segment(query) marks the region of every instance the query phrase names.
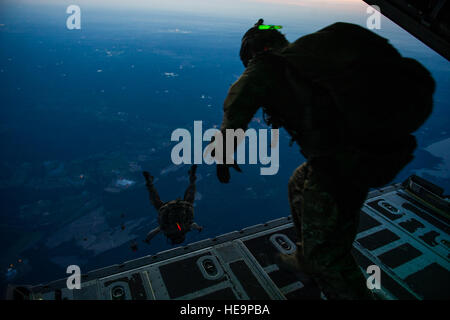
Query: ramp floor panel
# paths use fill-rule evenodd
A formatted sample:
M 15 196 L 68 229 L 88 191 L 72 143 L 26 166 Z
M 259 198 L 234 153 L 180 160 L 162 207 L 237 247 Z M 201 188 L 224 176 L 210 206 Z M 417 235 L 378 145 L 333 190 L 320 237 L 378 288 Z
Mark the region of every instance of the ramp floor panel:
M 227 300 L 242 299 L 321 299 L 321 293 L 314 281 L 301 271 L 289 272 L 280 268 L 277 264 L 279 253 L 294 254 L 296 249 L 297 233 L 289 216 L 210 239 L 206 239 L 199 242 L 90 272 L 82 276 L 82 290 L 68 290 L 64 278 L 45 285 L 27 286 L 11 286 L 10 291 L 19 290 L 27 293 L 26 298 L 55 300 L 66 299 L 197 299 L 223 299 Z M 360 223 L 352 252 L 363 273 L 368 277 L 367 268 L 376 265 L 380 271 L 381 288 L 374 291 L 379 297 L 387 299 L 450 299 L 449 228 L 448 220 L 441 211 L 423 201 L 407 187 L 406 182 L 371 192 L 360 212 Z M 445 201 L 439 204 L 442 209 L 448 207 Z

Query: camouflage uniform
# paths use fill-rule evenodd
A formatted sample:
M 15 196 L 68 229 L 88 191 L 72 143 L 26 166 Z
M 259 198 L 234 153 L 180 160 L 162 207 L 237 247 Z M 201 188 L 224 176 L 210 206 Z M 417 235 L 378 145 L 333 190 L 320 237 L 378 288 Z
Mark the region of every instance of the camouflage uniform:
M 293 220 L 300 239 L 297 252 L 297 256 L 302 270 L 314 278 L 328 299 L 353 299 L 370 298 L 370 294 L 367 290 L 363 276 L 351 253 L 352 244 L 355 238 L 359 221 L 359 211 L 366 197 L 368 190 L 367 186 L 352 186 L 345 183 L 345 177 L 338 177 L 339 170 L 324 170 L 319 161 L 314 160 L 303 164 L 296 169 L 290 179 L 288 184 L 289 198 Z M 320 160 L 328 163 L 333 160 L 325 158 Z
M 400 125 L 391 126 L 384 114 L 379 115 L 367 99 L 367 90 L 358 83 L 363 75 L 351 70 L 355 60 L 364 63 L 365 59 L 376 58 L 381 65 L 388 65 L 390 57 L 394 63 L 402 58 L 386 40 L 361 27 L 344 23 L 337 23 L 318 32 L 299 39 L 285 48 L 272 53 L 256 54 L 250 61 L 244 73 L 232 86 L 224 103 L 224 114 L 221 130 L 241 128 L 245 130 L 257 110 L 262 107 L 268 117 L 268 122 L 275 127 L 283 127 L 299 145 L 307 161 L 295 170 L 288 184 L 290 204 L 294 223 L 300 240 L 296 256 L 302 270 L 314 278 L 328 298 L 347 299 L 363 299 L 372 297 L 365 284 L 365 279 L 350 252 L 357 232 L 359 213 L 369 189 L 389 182 L 411 159 L 416 145 L 414 137 Z M 365 117 L 379 122 L 379 127 L 373 132 L 364 127 L 367 122 L 358 120 Z M 407 61 L 409 69 L 418 68 L 418 79 L 423 73 L 422 67 L 413 61 Z M 378 78 L 372 85 L 381 90 L 388 90 Z M 349 116 L 338 108 L 338 103 L 352 110 Z M 429 109 L 415 125 L 422 123 L 431 111 L 431 104 Z M 389 78 L 389 74 L 379 72 L 378 76 Z M 391 113 L 402 106 L 393 105 Z M 337 88 L 337 93 L 330 91 L 330 87 Z M 387 131 L 392 126 L 396 132 Z M 380 103 L 375 96 L 374 103 Z M 429 92 L 424 92 L 424 100 Z M 359 87 L 364 90 L 354 90 Z

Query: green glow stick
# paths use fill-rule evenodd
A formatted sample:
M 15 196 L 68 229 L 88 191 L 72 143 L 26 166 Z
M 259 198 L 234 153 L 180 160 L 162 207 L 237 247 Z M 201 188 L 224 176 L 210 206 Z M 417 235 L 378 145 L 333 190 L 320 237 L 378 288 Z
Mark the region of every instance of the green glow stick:
M 278 29 L 280 29 L 283 27 L 279 25 L 259 25 L 258 28 L 260 30 Z

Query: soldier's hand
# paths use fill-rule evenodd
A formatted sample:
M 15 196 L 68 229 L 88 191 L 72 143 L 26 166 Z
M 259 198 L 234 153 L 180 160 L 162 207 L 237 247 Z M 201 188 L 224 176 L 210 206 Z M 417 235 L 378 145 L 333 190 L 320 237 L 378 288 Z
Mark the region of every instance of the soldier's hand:
M 154 178 L 155 177 L 151 176 L 149 172 L 145 171 L 143 171 L 143 175 L 147 181 L 149 181 L 151 183 L 153 182 Z
M 228 183 L 230 179 L 230 176 L 229 169 L 226 165 L 222 164 L 217 164 L 216 169 L 218 178 L 221 183 Z
M 217 164 L 216 168 L 218 180 L 222 183 L 228 183 L 230 179 L 230 175 L 229 168 L 231 167 L 237 171 L 239 172 L 243 172 L 242 171 L 239 166 L 235 163 L 233 164 Z
M 196 172 L 197 166 L 196 164 L 193 164 L 189 170 L 188 173 L 190 177 L 195 176 Z

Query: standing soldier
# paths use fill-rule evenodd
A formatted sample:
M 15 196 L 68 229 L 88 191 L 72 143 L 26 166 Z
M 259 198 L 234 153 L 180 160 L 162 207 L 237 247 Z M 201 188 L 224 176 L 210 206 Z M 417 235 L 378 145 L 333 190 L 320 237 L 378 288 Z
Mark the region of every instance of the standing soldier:
M 402 168 L 412 160 L 416 144 L 415 137 L 411 133 L 418 129 L 431 113 L 435 83 L 427 70 L 415 60 L 403 57 L 385 39 L 362 27 L 346 23 L 336 23 L 291 43 L 277 30 L 282 27 L 265 25 L 261 19 L 243 36 L 240 55 L 246 70 L 232 86 L 224 103 L 224 113 L 221 130 L 225 140 L 225 129 L 246 129 L 257 110 L 262 106 L 267 123 L 276 128 L 283 127 L 299 146 L 307 161 L 295 170 L 289 181 L 288 190 L 292 216 L 299 238 L 296 253 L 290 256 L 281 256 L 282 265 L 289 269 L 296 268 L 312 277 L 328 299 L 369 299 L 373 297 L 365 285 L 365 279 L 351 253 L 359 222 L 359 212 L 371 187 L 379 187 L 391 181 Z M 220 181 L 226 183 L 230 180 L 229 169 L 233 164 L 217 164 L 217 174 Z

